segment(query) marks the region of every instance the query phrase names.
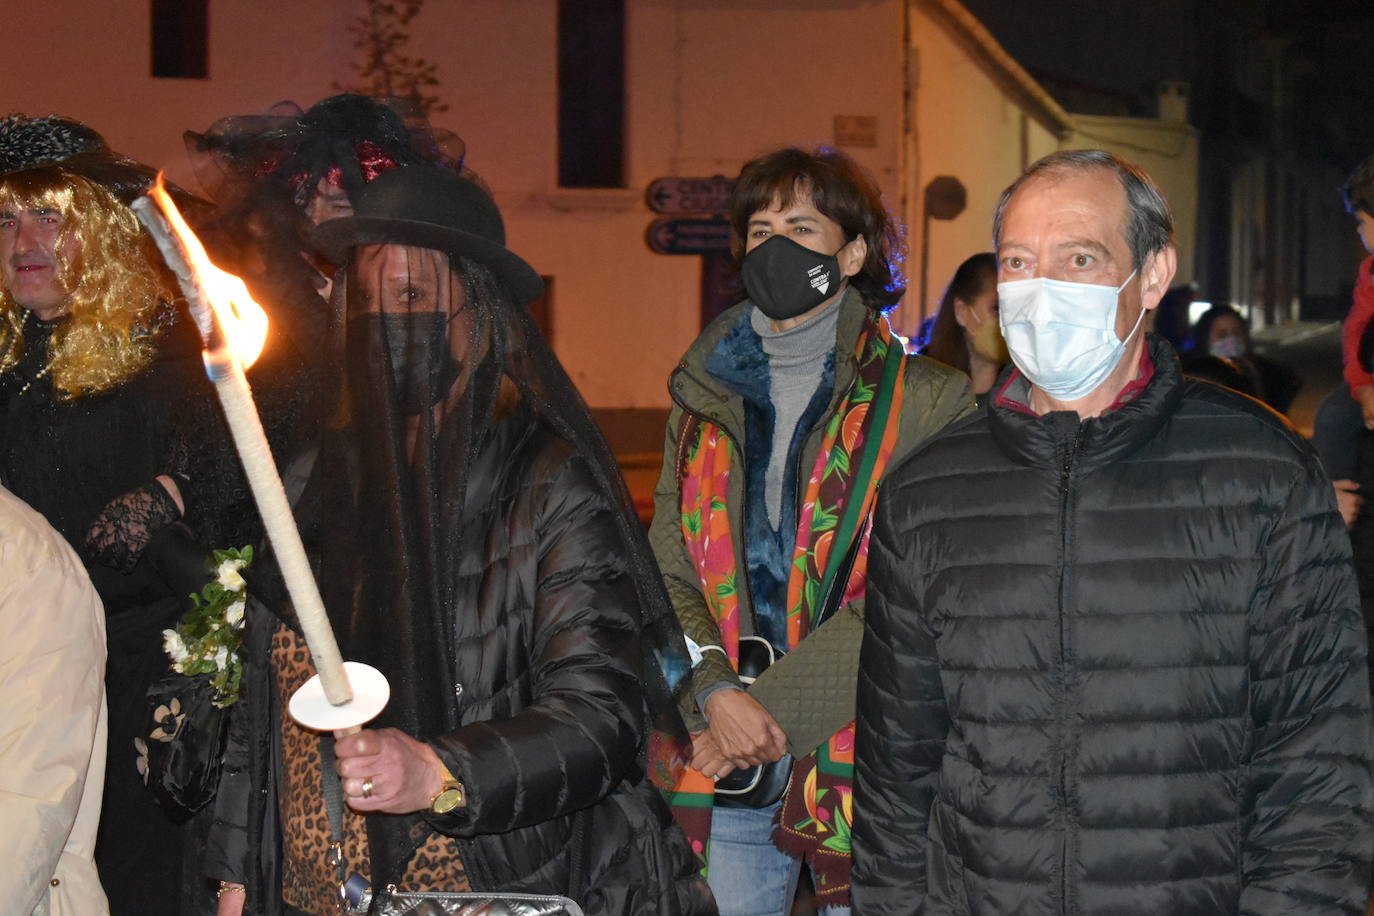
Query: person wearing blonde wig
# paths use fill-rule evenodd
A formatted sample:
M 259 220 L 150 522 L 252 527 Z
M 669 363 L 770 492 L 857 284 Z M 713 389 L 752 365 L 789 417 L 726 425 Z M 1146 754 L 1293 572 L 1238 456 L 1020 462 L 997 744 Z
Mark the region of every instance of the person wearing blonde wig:
M 0 120 L 0 471 L 8 488 L 45 517 L 81 556 L 106 610 L 108 651 L 109 741 L 105 798 L 97 859 L 114 914 L 173 912 L 183 843 L 180 830 L 155 806 L 136 768 L 135 738 L 150 734 L 145 695 L 149 682 L 167 670 L 159 633 L 180 615 L 185 579 L 172 583 L 171 546 L 185 543 L 175 524 L 183 513 L 182 490 L 189 480 L 176 431 L 188 405 L 199 404 L 209 387 L 199 365 L 197 340 L 188 319 L 177 312 L 171 277 L 124 202 L 146 176 L 146 169 L 114 155 L 91 129 L 65 119 L 11 116 Z

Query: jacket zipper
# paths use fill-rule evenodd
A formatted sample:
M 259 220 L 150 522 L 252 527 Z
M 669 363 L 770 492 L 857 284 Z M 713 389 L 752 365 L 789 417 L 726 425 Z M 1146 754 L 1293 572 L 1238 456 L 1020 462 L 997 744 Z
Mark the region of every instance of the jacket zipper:
M 1064 822 L 1060 855 L 1060 885 L 1062 913 L 1070 913 L 1070 884 L 1069 875 L 1071 848 L 1070 836 L 1072 816 L 1068 782 L 1070 682 L 1070 668 L 1067 657 L 1068 645 L 1066 614 L 1066 580 L 1069 568 L 1070 534 L 1069 503 L 1071 495 L 1074 466 L 1080 447 L 1079 429 L 1075 429 L 1070 437 L 1061 469 L 1059 519 L 1061 539 L 1058 590 L 1058 615 L 1059 660 L 1062 697 L 1062 721 L 1061 756 L 1057 780 Z

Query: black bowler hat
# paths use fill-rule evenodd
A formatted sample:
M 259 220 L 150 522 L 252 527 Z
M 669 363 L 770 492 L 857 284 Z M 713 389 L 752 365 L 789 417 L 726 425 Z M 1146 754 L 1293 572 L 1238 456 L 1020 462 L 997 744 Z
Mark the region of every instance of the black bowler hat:
M 543 280 L 529 264 L 506 248 L 503 222 L 498 209 L 486 192 L 475 183 L 452 172 L 430 166 L 416 165 L 389 170 L 366 185 L 357 196 L 354 215 L 324 222 L 315 229 L 313 237 L 318 250 L 339 265 L 346 260 L 350 247 L 367 244 L 400 244 L 426 248 L 471 258 L 490 267 L 517 303 L 525 304 L 543 295 Z

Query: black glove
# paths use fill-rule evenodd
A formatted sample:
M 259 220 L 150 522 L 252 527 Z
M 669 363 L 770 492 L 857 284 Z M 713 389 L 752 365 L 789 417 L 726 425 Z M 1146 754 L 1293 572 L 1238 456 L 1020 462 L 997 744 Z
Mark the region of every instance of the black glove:
M 192 607 L 191 595 L 199 593 L 203 586 L 215 578 L 214 572 L 207 570 L 207 559 L 212 551 L 199 543 L 188 526 L 181 521 L 173 521 L 153 533 L 143 555 L 143 564 L 151 568 L 188 610 Z
M 181 516 L 176 503 L 161 483 L 155 480 L 145 486 L 124 494 L 108 503 L 92 523 L 85 539 L 85 552 L 90 560 L 126 573 L 131 571 L 137 563 L 155 532 Z

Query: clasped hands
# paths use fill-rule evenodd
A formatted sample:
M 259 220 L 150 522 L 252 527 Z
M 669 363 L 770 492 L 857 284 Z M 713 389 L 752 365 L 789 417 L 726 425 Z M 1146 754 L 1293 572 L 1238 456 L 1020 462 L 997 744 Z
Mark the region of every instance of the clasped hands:
M 710 724 L 707 729 L 693 736 L 693 754 L 690 766 L 713 779 L 723 778 L 734 770 L 776 761 L 786 753 L 786 735 L 771 714 L 744 690 L 722 689 L 710 695 L 705 704 L 705 711 Z
M 443 784 L 442 765 L 433 748 L 397 729 L 366 729 L 353 734 L 335 733 L 336 768 L 347 804 L 356 811 L 404 814 L 427 809 Z

